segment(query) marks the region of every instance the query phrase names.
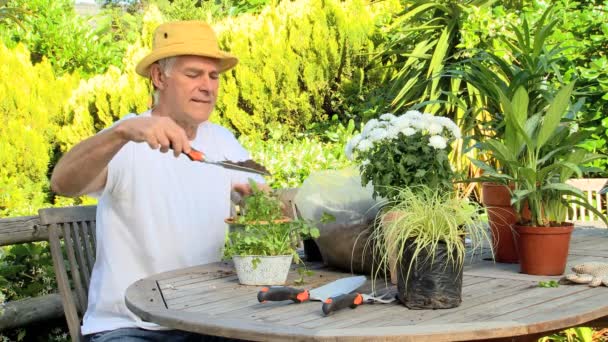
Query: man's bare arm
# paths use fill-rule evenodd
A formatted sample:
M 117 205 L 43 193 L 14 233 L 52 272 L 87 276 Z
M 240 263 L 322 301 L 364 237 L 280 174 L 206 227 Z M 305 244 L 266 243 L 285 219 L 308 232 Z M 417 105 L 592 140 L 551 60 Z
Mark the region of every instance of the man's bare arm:
M 156 117 L 141 117 L 125 120 L 111 128 L 85 140 L 75 146 L 58 161 L 51 178 L 51 188 L 56 193 L 67 196 L 76 196 L 104 189 L 107 178 L 107 166 L 111 160 L 128 141 L 141 142 L 147 142 L 152 149 L 158 149 L 162 152 L 167 152 L 171 145 L 177 157 L 182 151 L 189 151 L 190 147 L 189 142 L 184 130 L 168 117 Z
M 120 137 L 115 128 L 112 128 L 85 140 L 75 146 L 59 160 L 53 171 L 51 178 L 51 188 L 56 193 L 67 196 L 77 196 L 103 189 L 107 176 L 107 166 L 113 157 L 128 141 Z

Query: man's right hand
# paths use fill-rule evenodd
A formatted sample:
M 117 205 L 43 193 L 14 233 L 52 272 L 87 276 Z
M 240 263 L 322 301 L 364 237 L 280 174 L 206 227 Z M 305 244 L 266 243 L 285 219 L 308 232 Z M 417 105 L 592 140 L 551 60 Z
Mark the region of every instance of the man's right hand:
M 190 143 L 184 129 L 177 124 L 174 120 L 168 117 L 154 116 L 127 118 L 109 129 L 101 132 L 79 143 L 63 156 L 56 165 L 51 178 L 51 187 L 55 193 L 67 196 L 77 196 L 102 190 L 105 186 L 108 172 L 107 167 L 110 161 L 123 146 L 130 141 L 137 142 L 145 142 L 153 149 L 158 149 L 162 152 L 167 152 L 171 147 L 176 157 L 183 152 L 190 152 Z
M 190 142 L 183 128 L 178 125 L 174 120 L 169 117 L 161 116 L 149 116 L 147 117 L 138 117 L 122 121 L 114 128 L 119 136 L 126 141 L 141 142 L 145 142 L 153 149 L 160 149 L 161 152 L 166 153 L 169 149 L 173 149 L 173 153 L 177 157 L 183 152 L 190 153 Z

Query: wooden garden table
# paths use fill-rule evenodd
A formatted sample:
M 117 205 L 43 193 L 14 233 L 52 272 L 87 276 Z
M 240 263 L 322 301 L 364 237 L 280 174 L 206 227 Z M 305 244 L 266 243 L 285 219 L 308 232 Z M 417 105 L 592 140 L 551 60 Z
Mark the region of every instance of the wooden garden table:
M 346 309 L 325 317 L 321 311 L 321 302 L 293 303 L 289 301 L 259 304 L 255 296 L 261 287 L 239 285 L 230 263 L 218 263 L 177 270 L 156 275 L 137 281 L 129 287 L 126 293 L 126 305 L 144 320 L 154 322 L 167 327 L 195 332 L 248 340 L 279 341 L 293 340 L 330 341 L 342 340 L 449 341 L 496 339 L 501 340 L 530 340 L 572 326 L 605 324 L 608 313 L 608 287 L 591 288 L 586 285 L 562 285 L 557 288 L 542 288 L 537 286 L 539 281 L 557 280 L 561 277 L 519 275 L 518 265 L 498 264 L 481 259 L 465 266 L 463 281 L 463 303 L 457 308 L 441 310 L 410 310 L 398 303 L 363 305 L 355 309 Z M 572 265 L 585 261 L 608 261 L 608 229 L 582 229 L 578 228 L 573 233 L 568 262 L 568 271 Z M 312 288 L 350 274 L 319 266 L 303 287 Z M 293 269 L 288 280 L 289 285 L 298 277 Z M 363 290 L 371 289 L 368 281 Z

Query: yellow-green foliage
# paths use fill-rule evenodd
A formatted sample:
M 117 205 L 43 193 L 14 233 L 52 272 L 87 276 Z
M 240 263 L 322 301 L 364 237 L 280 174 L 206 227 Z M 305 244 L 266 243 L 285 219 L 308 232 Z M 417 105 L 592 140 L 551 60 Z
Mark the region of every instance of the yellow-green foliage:
M 153 31 L 158 24 L 162 22 L 162 17 L 156 6 L 150 6 L 143 19 L 142 38 L 128 49 L 123 60 L 124 73 L 118 68 L 111 66 L 106 73 L 95 76 L 87 80 L 82 80 L 78 87 L 66 101 L 65 114 L 61 123 L 62 127 L 57 137 L 62 152 L 66 151 L 71 147 L 85 138 L 91 136 L 102 129 L 108 127 L 118 119 L 129 113 L 141 113 L 151 106 L 151 92 L 148 82 L 142 77 L 135 73 L 135 66 L 150 50 Z
M 48 186 L 47 174 L 54 146 L 54 135 L 58 129 L 57 120 L 60 116 L 64 102 L 78 82 L 78 76 L 55 77 L 51 65 L 45 60 L 33 66 L 30 61 L 29 53 L 24 46 L 18 45 L 13 49 L 9 49 L 0 43 L 0 107 L 0 212 L 2 216 L 34 213 L 36 209 L 42 206 L 45 200 L 45 190 Z
M 138 113 L 146 110 L 150 101 L 149 90 L 144 80 L 132 71 L 121 73 L 118 68 L 110 67 L 105 74 L 98 75 L 87 80 L 82 80 L 78 88 L 74 90 L 73 95 L 66 100 L 65 115 L 62 127 L 57 136 L 58 142 L 64 152 L 73 145 L 103 129 L 109 126 L 120 117 L 133 112 Z
M 352 74 L 361 70 L 372 57 L 361 53 L 373 50 L 371 39 L 378 17 L 393 13 L 398 8 L 398 1 L 385 1 L 372 5 L 363 0 L 349 2 L 312 0 L 300 0 L 293 2 L 284 1 L 276 7 L 269 7 L 258 15 L 244 15 L 214 24 L 223 47 L 238 56 L 241 62 L 237 68 L 223 76 L 216 114 L 213 119 L 252 139 L 267 137 L 270 130 L 282 126 L 293 132 L 306 127 L 311 123 L 326 119 L 331 112 L 331 95 L 352 79 Z M 150 49 L 153 30 L 165 20 L 159 10 L 153 5 L 146 10 L 140 40 L 131 46 L 125 55 L 122 71 L 112 66 L 103 74 L 83 80 L 78 74 L 56 77 L 46 59 L 32 67 L 28 50 L 19 45 L 14 49 L 0 48 L 0 116 L 2 123 L 0 130 L 0 214 L 5 215 L 33 214 L 40 206 L 49 206 L 48 202 L 67 203 L 65 198 L 50 199 L 48 188 L 50 169 L 63 152 L 82 140 L 105 128 L 127 113 L 144 111 L 149 107 L 151 100 L 149 83 L 134 72 L 135 65 Z M 295 174 L 279 172 L 278 184 L 300 182 L 309 170 L 294 170 Z M 319 168 L 342 158 L 329 155 L 326 161 L 314 160 L 320 151 L 310 151 L 305 158 Z M 294 152 L 300 144 L 293 144 Z
M 151 6 L 144 19 L 143 38 L 127 51 L 124 61 L 125 74 L 115 67 L 110 67 L 106 73 L 85 80 L 76 75 L 66 74 L 60 78 L 56 77 L 50 64 L 46 59 L 32 67 L 29 51 L 21 44 L 10 50 L 0 43 L 0 117 L 2 121 L 0 131 L 0 215 L 7 216 L 34 214 L 38 208 L 50 205 L 48 176 L 57 159 L 73 145 L 94 134 L 127 113 L 144 111 L 150 103 L 150 93 L 146 81 L 134 73 L 134 66 L 149 50 L 152 31 L 162 19 L 159 10 Z M 91 203 L 90 197 L 75 200 L 58 197 L 54 199 L 56 205 L 79 203 Z
M 295 129 L 302 129 L 311 123 L 326 120 L 331 107 L 329 99 L 333 91 L 339 88 L 341 81 L 352 76 L 354 59 L 363 67 L 371 56 L 361 56 L 361 52 L 367 52 L 371 44 L 370 36 L 374 33 L 376 16 L 394 10 L 394 3 L 389 1 L 381 2 L 373 6 L 362 0 L 345 2 L 334 0 L 301 0 L 295 2 L 283 1 L 276 7 L 269 7 L 258 15 L 243 15 L 236 18 L 229 18 L 214 25 L 224 47 L 240 58 L 240 64 L 223 78 L 217 109 L 223 122 L 228 123 L 239 132 L 251 136 L 265 136 L 268 128 L 280 123 L 285 124 Z
M 340 169 L 352 164 L 344 155 L 343 144 L 328 142 L 322 142 L 316 137 L 301 137 L 290 142 L 275 140 L 262 141 L 244 136 L 241 136 L 239 140 L 250 152 L 253 159 L 261 163 L 273 174 L 265 180 L 273 188 L 288 188 L 299 187 L 310 174 L 316 171 L 332 169 Z

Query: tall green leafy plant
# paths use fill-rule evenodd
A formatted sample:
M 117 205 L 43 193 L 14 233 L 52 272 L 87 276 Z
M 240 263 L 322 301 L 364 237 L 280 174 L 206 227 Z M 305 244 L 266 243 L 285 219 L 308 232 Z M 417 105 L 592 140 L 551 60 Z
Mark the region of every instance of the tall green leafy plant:
M 397 109 L 416 105 L 423 106 L 425 112 L 444 115 L 454 109 L 439 103 L 447 101 L 449 93 L 458 91 L 460 84 L 451 79 L 440 77 L 446 66 L 458 60 L 457 47 L 460 43 L 460 32 L 464 20 L 468 14 L 467 8 L 484 6 L 488 6 L 492 2 L 485 0 L 470 0 L 457 2 L 444 0 L 427 1 L 423 0 L 415 0 L 407 3 L 406 8 L 395 16 L 395 20 L 385 29 L 389 38 L 388 42 L 381 46 L 378 55 L 385 63 L 392 63 L 396 70 L 391 81 L 392 85 L 391 91 L 393 107 Z
M 502 35 L 498 38 L 506 48 L 506 53 L 501 54 L 484 50 L 472 51 L 473 57 L 454 65 L 447 71 L 448 75 L 461 79 L 468 84 L 463 93 L 472 118 L 476 124 L 473 128 L 472 138 L 478 141 L 482 141 L 488 137 L 502 137 L 513 132 L 505 132 L 505 118 L 501 108 L 501 93 L 508 98 L 512 98 L 515 92 L 522 86 L 527 90 L 531 99 L 529 113 L 535 113 L 547 106 L 551 95 L 555 92 L 556 84 L 560 84 L 564 81 L 558 65 L 563 60 L 565 48 L 558 45 L 549 45 L 548 40 L 559 20 L 551 17 L 551 9 L 547 9 L 538 20 L 531 26 L 528 19 L 524 17 L 520 25 L 510 24 L 512 35 Z
M 513 107 L 509 104 L 515 97 L 516 92 L 524 90 L 527 99 L 525 104 L 518 103 L 525 108 L 515 108 L 523 123 L 530 117 L 537 121 L 539 115 L 552 103 L 565 78 L 559 66 L 564 61 L 567 48 L 557 44 L 551 44 L 550 39 L 559 23 L 559 17 L 555 16 L 552 8 L 548 8 L 531 24 L 527 15 L 523 15 L 519 24 L 511 24 L 510 29 L 498 36 L 498 41 L 506 48 L 502 51 L 471 50 L 472 57 L 456 65 L 448 71 L 449 75 L 462 79 L 468 85 L 460 95 L 468 106 L 470 127 L 468 134 L 473 143 L 473 147 L 483 147 L 474 151 L 478 154 L 469 156 L 474 159 L 484 160 L 495 170 L 510 175 L 514 175 L 511 164 L 504 162 L 504 158 L 494 153 L 494 149 L 484 142 L 491 140 L 491 144 L 499 142 L 508 147 L 517 158 L 527 152 L 521 143 L 522 139 L 513 121 L 506 118 L 508 108 Z M 584 102 L 581 97 L 570 111 L 576 114 Z M 579 135 L 580 139 L 572 145 L 580 146 L 586 139 Z M 476 171 L 470 174 L 478 175 L 486 170 L 473 167 Z M 522 99 L 521 93 L 516 99 Z M 568 120 L 574 119 L 570 114 Z M 471 148 L 470 141 L 466 147 Z M 551 141 L 546 145 L 550 145 L 555 141 Z M 481 141 L 483 145 L 475 145 Z M 583 173 L 588 169 L 582 168 Z M 558 206 L 554 208 L 565 208 Z
M 504 167 L 501 173 L 487 164 L 474 160 L 475 164 L 485 171 L 480 180 L 501 182 L 507 184 L 514 184 L 511 203 L 517 206 L 519 223 L 534 226 L 548 226 L 565 222 L 569 204 L 574 203 L 582 206 L 593 212 L 607 222 L 607 217 L 592 206 L 581 191 L 565 182 L 572 177 L 582 175 L 583 164 L 605 156 L 589 153 L 581 147 L 580 143 L 589 136 L 589 132 L 577 131 L 571 127 L 576 107 L 570 107 L 570 100 L 574 87 L 573 82 L 561 87 L 554 97 L 548 98 L 549 105 L 534 112 L 529 92 L 523 86 L 518 88 L 512 98 L 508 98 L 503 92 L 499 93 L 501 106 L 506 122 L 506 134 L 502 140 L 490 139 L 482 144 L 482 148 L 490 152 L 495 159 Z M 529 220 L 523 215 L 524 202 L 532 214 Z
M 111 65 L 120 66 L 125 51 L 129 42 L 123 39 L 129 35 L 116 36 L 112 26 L 105 25 L 103 18 L 98 18 L 98 25 L 93 25 L 84 18 L 76 14 L 73 1 L 65 0 L 11 0 L 10 6 L 28 12 L 27 19 L 23 21 L 23 28 L 11 28 L 7 30 L 0 30 L 0 36 L 6 45 L 13 46 L 17 43 L 26 44 L 31 52 L 32 62 L 37 63 L 44 58 L 49 60 L 57 74 L 70 73 L 76 71 L 89 75 L 103 72 Z M 130 31 L 135 28 L 131 25 Z M 124 17 L 130 17 L 127 13 Z
M 566 77 L 577 77 L 577 92 L 585 94 L 586 100 L 577 116 L 578 125 L 582 129 L 590 130 L 594 132 L 591 137 L 584 145 L 587 150 L 599 153 L 608 154 L 608 119 L 606 115 L 608 111 L 608 57 L 605 52 L 608 47 L 608 26 L 607 22 L 608 2 L 559 0 L 551 2 L 551 7 L 555 8 L 555 13 L 561 20 L 561 24 L 551 37 L 551 41 L 558 42 L 564 46 L 570 47 L 564 53 L 566 58 L 559 65 Z M 603 172 L 586 174 L 585 177 L 608 177 L 608 160 L 600 159 L 594 161 L 591 165 L 602 168 Z
M 459 1 L 437 0 L 430 1 L 415 0 L 403 2 L 405 8 L 395 16 L 393 21 L 383 29 L 388 41 L 379 46 L 377 57 L 385 67 L 394 69 L 390 82 L 391 89 L 387 93 L 394 111 L 403 108 L 419 109 L 424 112 L 451 118 L 466 132 L 471 121 L 468 117 L 469 108 L 462 96 L 456 96 L 466 84 L 459 79 L 445 75 L 446 71 L 453 65 L 467 57 L 463 46 L 476 46 L 480 43 L 462 35 L 470 23 L 480 12 L 490 12 L 493 0 L 475 0 Z M 466 174 L 470 172 L 468 163 L 463 155 L 462 145 L 466 141 L 458 141 L 450 155 L 450 160 L 459 174 Z

